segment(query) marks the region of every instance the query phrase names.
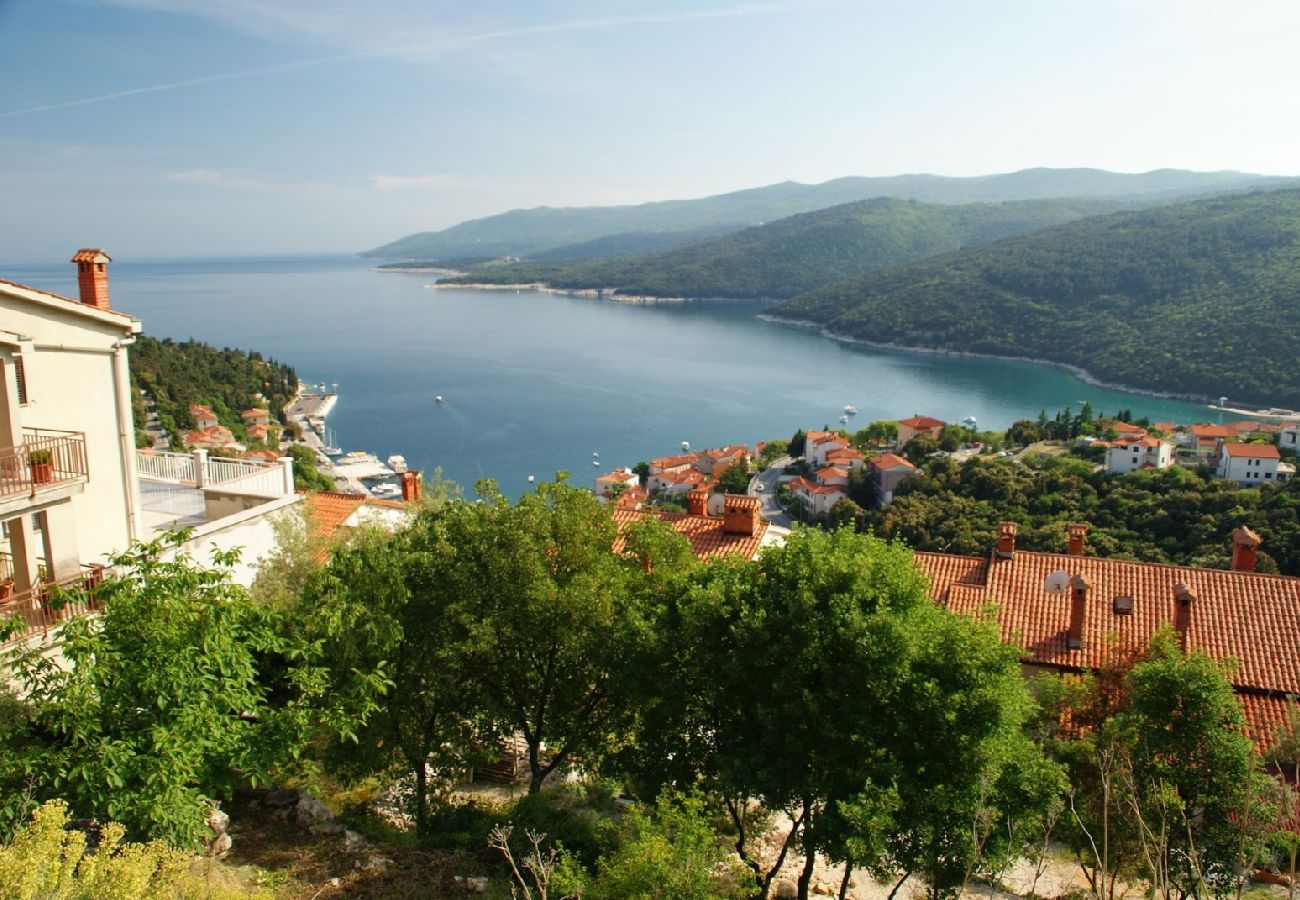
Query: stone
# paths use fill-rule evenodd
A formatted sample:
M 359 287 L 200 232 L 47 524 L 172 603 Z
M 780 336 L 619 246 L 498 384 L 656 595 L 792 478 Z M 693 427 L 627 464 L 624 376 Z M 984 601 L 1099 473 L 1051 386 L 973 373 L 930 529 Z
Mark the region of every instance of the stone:
M 350 829 L 343 830 L 343 845 L 345 850 L 357 852 L 371 848 L 370 842 L 361 834 Z
M 308 828 L 313 825 L 330 821 L 334 818 L 332 811 L 317 799 L 305 794 L 300 796 L 293 812 L 294 822 L 301 827 Z
M 299 793 L 295 790 L 282 789 L 269 791 L 265 796 L 264 801 L 267 807 L 274 808 L 282 808 L 295 806 L 299 799 Z
M 310 833 L 317 835 L 331 835 L 342 834 L 347 830 L 345 826 L 336 822 L 325 822 L 313 825 L 309 827 Z
M 813 894 L 824 895 L 832 895 L 837 892 L 829 885 L 823 881 L 817 880 L 812 886 L 811 891 Z
M 483 876 L 477 877 L 466 877 L 465 882 L 466 890 L 471 893 L 485 893 L 488 887 L 489 881 L 488 877 Z
M 215 859 L 221 860 L 226 858 L 229 854 L 233 844 L 233 838 L 227 833 L 223 832 L 211 840 L 208 845 L 208 855 Z
M 774 896 L 778 900 L 797 900 L 798 896 L 798 888 L 795 882 L 788 880 L 783 880 L 778 882 Z
M 229 825 L 230 819 L 229 815 L 217 807 L 213 807 L 207 816 L 206 823 L 215 836 L 223 834 L 227 831 Z

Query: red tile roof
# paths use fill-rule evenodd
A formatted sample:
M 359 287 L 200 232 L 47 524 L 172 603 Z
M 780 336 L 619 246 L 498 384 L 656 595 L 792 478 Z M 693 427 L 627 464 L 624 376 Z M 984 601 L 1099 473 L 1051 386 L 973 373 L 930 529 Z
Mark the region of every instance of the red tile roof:
M 1229 677 L 1240 695 L 1266 695 L 1275 699 L 1300 692 L 1300 578 L 1018 550 L 1012 559 L 964 557 L 922 552 L 914 553 L 917 564 L 931 578 L 931 595 L 937 603 L 954 611 L 976 615 L 993 606 L 1003 639 L 1025 648 L 1032 663 L 1070 671 L 1100 667 L 1112 649 L 1144 649 L 1159 626 L 1173 622 L 1176 585 L 1185 585 L 1194 596 L 1187 645 L 1219 659 L 1235 659 L 1238 665 Z M 1043 586 L 1048 575 L 1057 571 L 1082 576 L 1089 586 L 1081 649 L 1066 646 L 1071 601 L 1067 595 L 1049 595 Z M 1279 713 L 1277 704 L 1260 699 L 1242 702 L 1257 740 Z M 1132 598 L 1132 613 L 1125 615 L 1114 611 L 1116 597 Z
M 269 417 L 269 412 L 265 409 L 250 408 L 241 413 L 241 417 L 247 419 L 261 417 Z
M 849 474 L 847 470 L 836 466 L 827 466 L 816 472 L 816 476 L 819 480 L 829 478 L 843 478 L 847 479 Z
M 906 459 L 893 453 L 886 453 L 872 459 L 871 464 L 875 467 L 881 469 L 890 469 L 902 467 L 913 469 L 917 468 Z
M 1223 448 L 1229 457 L 1271 459 L 1280 459 L 1280 453 L 1276 446 L 1269 444 L 1224 444 Z
M 944 426 L 946 422 L 931 417 L 918 415 L 907 419 L 898 420 L 897 424 L 920 430 L 927 430 Z
M 768 527 L 768 523 L 760 521 L 755 535 L 725 533 L 722 518 L 696 516 L 644 509 L 634 510 L 618 508 L 612 514 L 620 532 L 630 524 L 646 516 L 652 516 L 667 523 L 690 542 L 694 554 L 700 558 L 735 556 L 750 560 L 756 554 Z M 622 538 L 614 544 L 616 553 L 622 550 Z M 734 502 L 743 498 L 728 496 L 728 500 Z
M 0 286 L 6 286 L 39 295 L 73 305 L 76 311 L 85 312 L 105 313 L 134 321 L 134 317 L 127 313 L 111 308 L 92 307 L 76 299 L 26 285 L 6 279 L 0 278 Z
M 789 482 L 791 491 L 801 491 L 814 494 L 842 494 L 846 493 L 845 487 L 838 485 L 825 485 L 814 482 L 802 476 L 797 476 Z
M 1146 430 L 1136 425 L 1118 420 L 1114 420 L 1106 423 L 1106 428 L 1114 431 L 1118 434 L 1123 435 L 1127 434 L 1134 435 L 1142 435 L 1146 434 Z
M 1210 424 L 1195 424 L 1189 427 L 1190 432 L 1199 439 L 1212 438 L 1225 438 L 1237 436 L 1237 430 L 1226 426 Z
M 327 537 L 333 536 L 348 518 L 367 501 L 365 495 L 318 491 L 312 491 L 305 495 L 304 500 L 311 525 L 318 534 Z

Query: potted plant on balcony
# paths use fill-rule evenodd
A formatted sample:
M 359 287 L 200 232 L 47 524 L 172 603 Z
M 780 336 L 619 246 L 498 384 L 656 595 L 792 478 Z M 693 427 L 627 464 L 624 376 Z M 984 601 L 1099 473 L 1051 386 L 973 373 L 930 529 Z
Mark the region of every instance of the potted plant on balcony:
M 12 598 L 14 590 L 14 583 L 13 579 L 9 578 L 0 580 L 0 604 L 7 602 Z
M 30 452 L 29 461 L 33 483 L 42 484 L 50 482 L 53 478 L 52 455 L 48 449 L 38 449 Z

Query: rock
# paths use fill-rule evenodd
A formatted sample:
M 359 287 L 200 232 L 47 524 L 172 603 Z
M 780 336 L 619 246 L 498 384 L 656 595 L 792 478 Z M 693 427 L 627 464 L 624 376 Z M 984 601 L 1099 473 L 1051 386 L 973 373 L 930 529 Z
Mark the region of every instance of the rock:
M 466 877 L 465 882 L 466 890 L 471 893 L 485 893 L 488 887 L 489 881 L 488 877 L 484 876 L 478 877 Z
M 232 848 L 233 840 L 229 834 L 223 832 L 211 840 L 208 845 L 208 855 L 215 859 L 225 859 L 229 854 Z
M 215 836 L 223 834 L 227 831 L 230 820 L 230 816 L 218 807 L 213 807 L 207 816 L 206 823 Z
M 381 855 L 375 855 L 370 857 L 360 865 L 363 871 L 375 869 L 384 869 L 391 865 L 393 861 L 389 858 Z
M 813 894 L 824 895 L 833 895 L 837 892 L 823 881 L 817 880 L 812 886 L 811 891 Z
M 306 794 L 300 796 L 293 810 L 293 816 L 295 823 L 301 827 L 308 828 L 316 824 L 327 822 L 332 820 L 334 816 L 331 810 L 318 800 Z
M 345 826 L 339 823 L 333 822 L 317 823 L 309 827 L 310 833 L 317 835 L 329 835 L 342 834 L 347 830 Z
M 282 789 L 269 791 L 265 796 L 264 801 L 266 806 L 270 808 L 282 808 L 295 806 L 299 799 L 299 793 L 295 790 Z
M 777 885 L 774 896 L 778 900 L 797 900 L 798 896 L 798 888 L 795 882 L 787 880 L 781 880 Z
M 371 848 L 370 842 L 361 834 L 350 829 L 344 829 L 343 834 L 343 845 L 345 850 L 357 852 Z

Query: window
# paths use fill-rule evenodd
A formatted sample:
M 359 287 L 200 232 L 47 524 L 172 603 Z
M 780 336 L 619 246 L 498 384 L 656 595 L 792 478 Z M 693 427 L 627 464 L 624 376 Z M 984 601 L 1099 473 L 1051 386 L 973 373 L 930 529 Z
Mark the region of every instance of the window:
M 18 401 L 20 405 L 28 403 L 26 379 L 25 375 L 24 362 L 22 356 L 16 356 L 14 359 L 15 372 L 17 384 L 17 389 Z

